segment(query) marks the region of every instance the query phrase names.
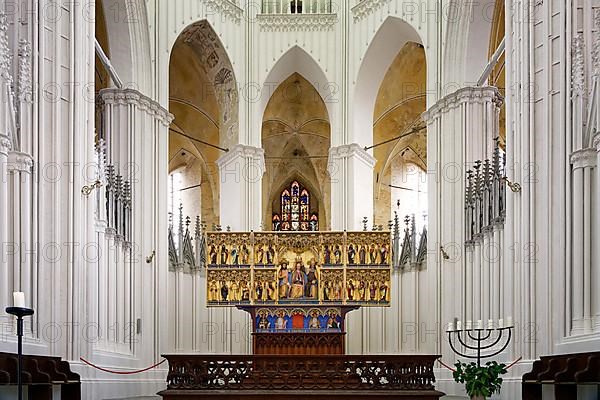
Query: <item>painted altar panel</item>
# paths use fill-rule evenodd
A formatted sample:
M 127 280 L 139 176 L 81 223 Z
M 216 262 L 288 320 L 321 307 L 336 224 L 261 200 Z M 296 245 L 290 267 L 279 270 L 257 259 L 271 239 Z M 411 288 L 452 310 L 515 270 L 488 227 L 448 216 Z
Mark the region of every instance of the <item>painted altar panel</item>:
M 279 305 L 303 307 L 329 305 L 389 306 L 391 295 L 391 233 L 379 231 L 365 232 L 217 232 L 207 233 L 207 305 L 212 306 L 263 305 Z M 310 313 L 305 314 L 306 322 L 310 317 Z M 324 320 L 326 316 L 321 313 L 319 318 Z

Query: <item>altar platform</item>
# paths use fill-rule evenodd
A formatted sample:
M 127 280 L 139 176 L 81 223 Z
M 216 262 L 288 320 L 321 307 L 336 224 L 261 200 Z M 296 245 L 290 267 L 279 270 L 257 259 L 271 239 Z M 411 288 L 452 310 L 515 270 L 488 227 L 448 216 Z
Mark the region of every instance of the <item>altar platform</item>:
M 440 356 L 434 355 L 320 355 L 315 356 L 263 355 L 224 355 L 168 354 L 163 356 L 170 362 L 166 390 L 159 393 L 164 400 L 197 399 L 208 400 L 267 399 L 276 400 L 301 399 L 305 400 L 336 399 L 352 400 L 373 399 L 410 399 L 429 400 L 438 399 L 445 394 L 435 390 L 434 362 Z

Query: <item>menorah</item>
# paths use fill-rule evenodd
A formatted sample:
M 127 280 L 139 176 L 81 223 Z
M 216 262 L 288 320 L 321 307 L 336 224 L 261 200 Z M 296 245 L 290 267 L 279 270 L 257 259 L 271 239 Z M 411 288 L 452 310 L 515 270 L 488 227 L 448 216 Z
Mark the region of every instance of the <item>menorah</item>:
M 477 360 L 477 365 L 481 367 L 481 360 L 494 357 L 502 353 L 508 346 L 511 340 L 513 326 L 511 317 L 508 317 L 506 323 L 503 319 L 499 319 L 497 329 L 494 325 L 494 321 L 489 319 L 487 328 L 483 328 L 483 322 L 479 319 L 473 327 L 472 321 L 466 321 L 465 328 L 462 327 L 462 321 L 456 319 L 448 324 L 447 332 L 450 346 L 454 353 L 465 358 Z M 453 344 L 453 334 L 456 334 L 457 340 L 465 349 L 475 351 L 477 354 L 471 354 L 457 350 L 455 341 Z M 494 349 L 496 349 L 487 354 L 486 350 Z M 503 342 L 502 347 L 498 349 L 499 344 Z

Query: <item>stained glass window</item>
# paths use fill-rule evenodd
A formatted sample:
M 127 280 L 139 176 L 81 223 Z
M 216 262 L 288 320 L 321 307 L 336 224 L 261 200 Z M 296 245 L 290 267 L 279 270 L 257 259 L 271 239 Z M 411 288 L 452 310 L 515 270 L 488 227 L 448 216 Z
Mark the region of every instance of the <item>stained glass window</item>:
M 281 204 L 280 214 L 275 213 L 272 220 L 273 226 L 273 230 L 278 231 L 314 231 L 318 230 L 318 217 L 317 213 L 311 213 L 310 200 L 310 192 L 306 189 L 302 187 L 298 181 L 293 181 L 290 186 L 282 191 L 280 200 Z

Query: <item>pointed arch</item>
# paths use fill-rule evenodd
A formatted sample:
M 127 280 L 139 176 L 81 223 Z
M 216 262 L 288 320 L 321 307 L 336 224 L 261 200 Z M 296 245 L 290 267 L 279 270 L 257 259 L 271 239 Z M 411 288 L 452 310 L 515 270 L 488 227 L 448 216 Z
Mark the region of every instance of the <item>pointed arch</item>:
M 150 41 L 146 1 L 142 0 L 102 0 L 101 6 L 104 11 L 109 48 L 104 50 L 110 54 L 110 61 L 125 86 L 129 88 L 138 90 L 143 93 L 150 93 L 152 82 L 152 67 L 150 51 Z
M 225 48 L 211 24 L 206 20 L 200 20 L 193 23 L 184 28 L 171 49 L 171 55 L 170 66 L 178 60 L 173 60 L 174 50 L 179 46 L 188 46 L 195 55 L 207 78 L 207 82 L 211 87 L 209 95 L 215 95 L 219 106 L 219 144 L 224 147 L 229 147 L 239 142 L 239 94 L 234 70 L 228 54 Z M 198 91 L 206 90 L 206 88 L 198 88 Z
M 352 141 L 362 146 L 367 146 L 373 143 L 373 112 L 378 93 L 387 71 L 397 55 L 407 42 L 423 43 L 418 33 L 410 24 L 399 18 L 389 16 L 381 26 L 371 42 L 365 54 L 362 58 L 362 63 L 357 74 L 353 95 L 352 112 Z
M 272 96 L 279 86 L 294 73 L 298 73 L 310 82 L 319 94 L 324 103 L 327 108 L 330 120 L 334 120 L 334 104 L 333 100 L 336 99 L 336 88 L 327 77 L 320 65 L 316 62 L 312 56 L 299 46 L 295 45 L 282 55 L 269 72 L 261 86 L 261 94 L 259 102 L 259 115 L 263 115 Z

